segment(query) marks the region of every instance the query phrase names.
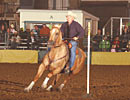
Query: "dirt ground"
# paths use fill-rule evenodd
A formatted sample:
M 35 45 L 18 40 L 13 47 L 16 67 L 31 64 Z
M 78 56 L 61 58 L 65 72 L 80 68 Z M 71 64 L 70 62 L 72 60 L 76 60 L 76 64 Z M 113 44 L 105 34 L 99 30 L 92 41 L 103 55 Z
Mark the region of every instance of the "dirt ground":
M 62 92 L 59 92 L 55 90 L 51 92 L 41 89 L 41 85 L 48 72 L 46 71 L 34 86 L 32 90 L 28 93 L 23 91 L 26 86 L 31 82 L 37 71 L 38 67 L 39 64 L 0 64 L 0 100 L 130 100 L 130 66 L 91 66 L 90 75 L 90 95 L 87 99 L 82 97 L 86 94 L 86 66 L 84 66 L 84 69 L 78 74 L 71 79 L 64 87 Z M 63 82 L 63 80 L 68 76 L 63 74 L 62 77 L 59 82 L 55 88 Z M 51 83 L 53 78 L 47 83 L 49 84 Z

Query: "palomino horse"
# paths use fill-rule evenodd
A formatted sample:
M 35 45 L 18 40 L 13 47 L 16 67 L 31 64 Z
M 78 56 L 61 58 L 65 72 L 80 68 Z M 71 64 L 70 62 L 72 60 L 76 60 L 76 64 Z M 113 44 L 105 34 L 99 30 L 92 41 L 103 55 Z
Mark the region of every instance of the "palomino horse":
M 34 76 L 34 80 L 30 83 L 28 87 L 24 89 L 25 91 L 29 92 L 32 88 L 37 80 L 38 80 L 45 70 L 49 70 L 48 76 L 46 77 L 41 86 L 42 88 L 46 88 L 46 90 L 50 91 L 56 83 L 61 75 L 60 76 L 60 72 L 64 69 L 64 67 L 68 62 L 69 56 L 69 52 L 68 47 L 62 40 L 62 34 L 59 28 L 57 27 L 53 27 L 51 31 L 50 32 L 50 36 L 48 41 L 49 42 L 47 43 L 52 45 L 51 50 L 47 53 L 46 54 L 43 59 L 42 63 L 40 65 L 37 73 L 35 77 Z M 83 51 L 82 49 L 78 48 L 79 52 L 80 53 L 76 55 L 76 57 L 74 65 L 72 68 L 73 68 L 73 72 L 69 75 L 68 76 L 64 82 L 59 86 L 59 90 L 63 90 L 62 89 L 66 83 L 69 78 L 70 80 L 71 76 L 72 76 L 78 73 L 79 73 L 79 71 L 83 68 L 85 60 L 86 55 Z M 47 89 L 47 84 L 49 80 L 52 76 L 53 76 L 56 75 L 56 79 L 53 81 L 52 85 L 50 85 Z

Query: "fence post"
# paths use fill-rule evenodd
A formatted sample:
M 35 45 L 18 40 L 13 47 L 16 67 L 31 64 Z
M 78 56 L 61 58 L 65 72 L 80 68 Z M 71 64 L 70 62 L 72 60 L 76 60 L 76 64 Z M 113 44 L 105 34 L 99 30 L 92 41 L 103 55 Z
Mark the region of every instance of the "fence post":
M 111 40 L 113 37 L 113 18 L 111 16 Z
M 122 35 L 122 18 L 120 18 L 120 35 Z

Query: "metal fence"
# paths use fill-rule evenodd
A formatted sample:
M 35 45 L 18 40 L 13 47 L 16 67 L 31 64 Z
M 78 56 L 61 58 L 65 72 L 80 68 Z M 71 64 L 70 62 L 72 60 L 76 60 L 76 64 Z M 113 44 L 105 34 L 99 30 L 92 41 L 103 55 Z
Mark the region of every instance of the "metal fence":
M 102 30 L 103 31 L 103 35 L 105 35 L 108 31 L 111 35 L 111 39 L 112 37 L 113 39 L 114 35 L 119 34 L 117 35 L 122 35 L 122 31 L 126 25 L 127 26 L 129 30 L 130 26 L 130 17 L 111 17 L 104 26 Z

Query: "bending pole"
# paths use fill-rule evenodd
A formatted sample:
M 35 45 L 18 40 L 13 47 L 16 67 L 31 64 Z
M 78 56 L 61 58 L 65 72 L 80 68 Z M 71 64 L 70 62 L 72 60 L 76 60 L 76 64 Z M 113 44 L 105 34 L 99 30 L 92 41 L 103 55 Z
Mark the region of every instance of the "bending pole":
M 87 52 L 88 50 L 87 55 L 87 94 L 89 94 L 89 82 L 90 78 L 89 80 L 90 76 L 90 22 L 88 22 L 88 48 Z
M 87 55 L 87 94 L 82 97 L 85 98 L 89 97 L 89 88 L 90 74 L 90 31 L 91 33 L 90 27 L 91 25 L 89 21 L 88 24 L 88 42 Z

